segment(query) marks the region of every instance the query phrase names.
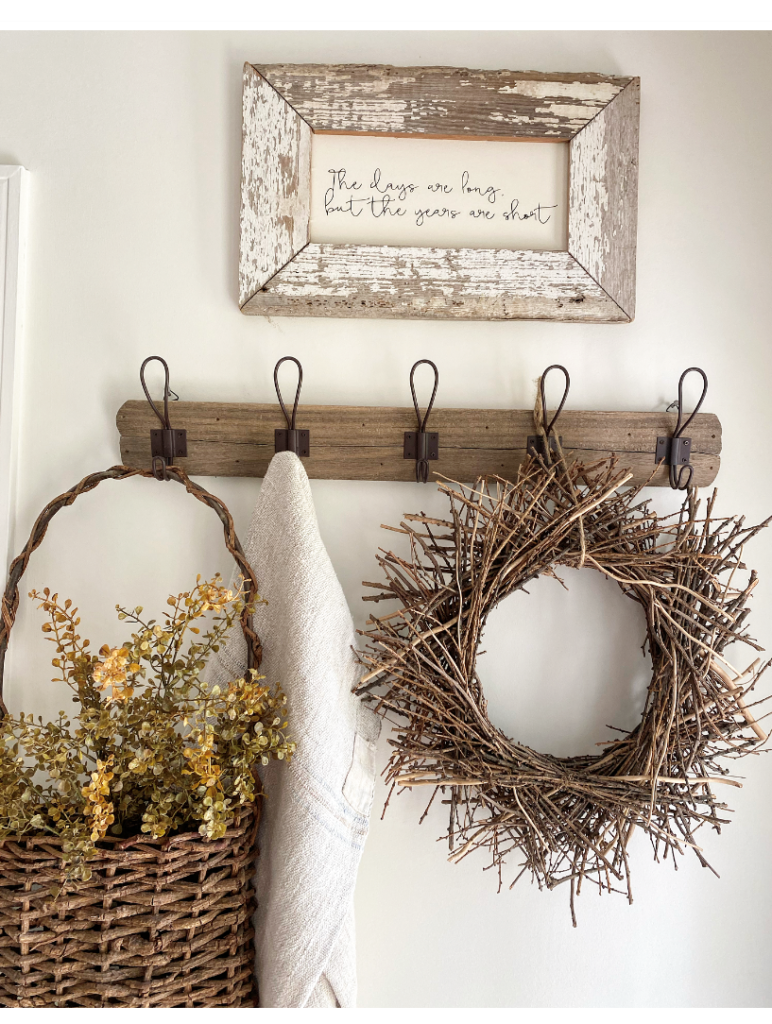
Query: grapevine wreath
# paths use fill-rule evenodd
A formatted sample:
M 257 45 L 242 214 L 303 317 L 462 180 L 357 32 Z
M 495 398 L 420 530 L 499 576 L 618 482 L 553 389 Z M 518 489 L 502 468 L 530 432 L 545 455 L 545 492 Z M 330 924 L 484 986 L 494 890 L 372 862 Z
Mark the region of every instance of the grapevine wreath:
M 367 668 L 358 688 L 383 716 L 398 715 L 386 777 L 393 787 L 429 786 L 449 806 L 450 860 L 459 861 L 477 849 L 486 849 L 502 885 L 502 865 L 511 853 L 523 857 L 513 885 L 525 872 L 547 889 L 568 881 L 574 922 L 574 898 L 586 878 L 603 890 L 631 893 L 627 846 L 636 826 L 650 837 L 656 858 L 691 850 L 708 867 L 694 834 L 705 823 L 720 831 L 728 808 L 718 795 L 727 785 L 740 786 L 720 760 L 753 752 L 766 737 L 745 698 L 769 664 L 757 660 L 739 676 L 722 656 L 726 646 L 739 641 L 761 651 L 745 630 L 749 599 L 758 578 L 742 564 L 743 545 L 765 526 L 745 527 L 741 518 L 713 519 L 715 491 L 700 519 L 695 492 L 690 491 L 679 514 L 661 518 L 639 499 L 641 487 L 625 486 L 633 475 L 619 470 L 614 459 L 589 465 L 567 464 L 558 444 L 558 453 L 528 458 L 513 483 L 491 476 L 471 486 L 439 482 L 451 502 L 448 520 L 408 514 L 399 531 L 409 539 L 409 558 L 385 551 L 377 557 L 387 581 L 367 584 L 381 591 L 365 600 L 397 600 L 399 609 L 369 621 L 361 660 Z M 597 756 L 560 757 L 538 752 L 504 735 L 489 719 L 475 663 L 487 617 L 500 601 L 541 575 L 556 576 L 559 568 L 591 567 L 613 580 L 643 609 L 653 670 L 642 720 L 635 729 L 605 743 Z

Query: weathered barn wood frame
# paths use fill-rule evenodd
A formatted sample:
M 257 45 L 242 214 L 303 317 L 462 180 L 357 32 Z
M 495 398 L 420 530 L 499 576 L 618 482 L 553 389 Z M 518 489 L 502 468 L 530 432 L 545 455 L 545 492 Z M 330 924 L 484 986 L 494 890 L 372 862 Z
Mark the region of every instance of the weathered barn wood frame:
M 415 461 L 403 459 L 404 432 L 416 429 L 414 408 L 300 406 L 298 428 L 310 429 L 310 456 L 302 461 L 311 479 L 415 481 Z M 187 429 L 188 458 L 175 460 L 189 475 L 263 477 L 274 454 L 274 429 L 286 425 L 278 404 L 218 403 L 175 401 L 172 416 L 175 428 Z M 434 409 L 431 414 L 430 430 L 439 432 L 439 460 L 430 462 L 430 470 L 461 482 L 472 482 L 480 475 L 493 474 L 512 480 L 526 455 L 527 437 L 534 433 L 533 410 Z M 656 469 L 656 437 L 673 434 L 677 418 L 675 413 L 563 411 L 558 428 L 566 454 L 590 463 L 616 452 L 621 465 L 632 470 L 634 483 L 646 482 L 655 470 L 652 486 L 668 486 L 668 467 Z M 122 462 L 130 467 L 151 468 L 150 431 L 158 422 L 146 401 L 126 401 L 117 414 Z M 720 465 L 721 425 L 715 414 L 697 414 L 689 425 L 695 486 L 706 486 L 714 481 Z
M 576 322 L 629 322 L 634 318 L 638 172 L 639 78 L 598 75 L 354 65 L 244 65 L 239 305 L 245 314 L 341 317 L 435 318 L 469 320 L 537 319 Z M 309 241 L 311 140 L 313 132 L 435 138 L 555 141 L 569 141 L 568 247 L 566 251 L 500 250 L 321 244 Z

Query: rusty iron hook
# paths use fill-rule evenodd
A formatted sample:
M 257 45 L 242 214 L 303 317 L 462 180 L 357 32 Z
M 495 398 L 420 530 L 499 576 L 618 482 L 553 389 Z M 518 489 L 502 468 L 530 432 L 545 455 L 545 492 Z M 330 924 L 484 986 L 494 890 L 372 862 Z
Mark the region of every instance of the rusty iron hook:
M 562 364 L 553 364 L 545 369 L 540 379 L 540 392 L 542 411 L 542 415 L 546 418 L 546 409 L 545 382 L 548 374 L 553 370 L 559 370 L 564 374 L 565 380 L 565 386 L 562 398 L 556 412 L 549 424 L 545 426 L 545 436 L 549 438 L 561 414 L 568 396 L 571 384 L 569 372 Z
M 437 459 L 438 436 L 426 433 L 426 428 L 434 403 L 437 394 L 439 382 L 439 372 L 435 363 L 428 359 L 421 359 L 414 364 L 410 372 L 410 388 L 417 421 L 415 457 L 416 461 L 416 482 L 427 483 L 429 476 L 429 458 Z M 414 381 L 415 370 L 422 364 L 430 366 L 434 373 L 434 384 L 431 397 L 422 420 L 417 398 Z
M 170 388 L 170 372 L 166 360 L 159 356 L 149 356 L 143 362 L 140 369 L 140 381 L 147 400 L 161 424 L 161 430 L 151 430 L 151 450 L 153 475 L 159 480 L 169 480 L 166 467 L 174 464 L 175 455 L 182 457 L 187 456 L 186 432 L 172 429 L 169 413 L 169 399 L 179 400 L 179 396 Z M 145 378 L 146 366 L 153 361 L 160 362 L 164 370 L 163 415 L 152 399 Z
M 689 438 L 683 438 L 684 432 L 692 421 L 699 411 L 705 399 L 708 388 L 708 379 L 704 370 L 696 366 L 692 366 L 683 371 L 680 377 L 678 387 L 678 398 L 676 403 L 671 403 L 670 409 L 673 404 L 677 405 L 677 420 L 676 427 L 671 439 L 669 478 L 671 488 L 677 490 L 687 490 L 691 484 L 694 472 L 694 468 L 690 461 L 690 452 L 684 455 L 685 463 L 678 457 L 681 447 L 689 443 Z M 683 387 L 685 379 L 690 372 L 697 372 L 703 380 L 703 387 L 701 395 L 694 409 L 687 419 L 682 424 L 683 412 Z M 687 478 L 684 483 L 684 474 Z

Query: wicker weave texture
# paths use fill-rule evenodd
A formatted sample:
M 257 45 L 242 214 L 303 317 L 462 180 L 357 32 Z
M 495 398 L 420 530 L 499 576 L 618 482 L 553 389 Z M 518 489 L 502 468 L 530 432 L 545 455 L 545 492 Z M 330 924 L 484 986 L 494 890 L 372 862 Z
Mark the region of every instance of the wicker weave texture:
M 259 806 L 247 809 L 221 840 L 210 841 L 193 832 L 158 841 L 142 838 L 102 842 L 98 858 L 91 861 L 92 878 L 54 898 L 51 893 L 62 885 L 63 873 L 58 841 L 37 837 L 0 841 L 0 1006 L 122 1007 L 240 1007 L 257 1005 L 252 918 L 256 906 L 253 881 Z

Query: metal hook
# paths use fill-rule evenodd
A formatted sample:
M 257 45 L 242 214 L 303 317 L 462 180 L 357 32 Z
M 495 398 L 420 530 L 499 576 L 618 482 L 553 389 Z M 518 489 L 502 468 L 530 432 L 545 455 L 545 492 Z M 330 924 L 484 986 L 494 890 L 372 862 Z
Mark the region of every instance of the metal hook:
M 148 402 L 161 423 L 163 429 L 171 429 L 170 425 L 168 405 L 170 390 L 170 373 L 168 365 L 163 357 L 157 356 L 150 356 L 145 359 L 142 364 L 140 370 L 140 379 L 142 387 Z M 165 378 L 163 399 L 164 403 L 164 412 L 162 416 L 150 395 L 145 378 L 145 371 L 147 364 L 153 361 L 157 361 L 161 363 L 164 369 Z
M 549 437 L 562 411 L 568 396 L 571 382 L 569 373 L 563 365 L 559 364 L 551 364 L 543 373 L 540 379 L 540 393 L 542 409 L 542 415 L 546 416 L 545 380 L 550 371 L 557 369 L 561 371 L 565 377 L 565 386 L 563 395 L 558 408 L 548 426 L 545 427 L 545 435 Z
M 437 460 L 439 456 L 439 434 L 435 432 L 426 432 L 425 428 L 432 410 L 439 386 L 439 372 L 435 363 L 428 359 L 421 359 L 414 364 L 410 372 L 410 386 L 417 423 L 417 430 L 404 433 L 403 459 L 416 460 L 416 482 L 428 483 L 429 474 L 429 460 Z M 422 364 L 429 365 L 434 372 L 434 388 L 422 421 L 414 383 L 415 370 Z
M 290 356 L 281 358 L 276 364 L 274 371 L 274 384 L 279 403 L 287 425 L 286 429 L 275 429 L 275 452 L 290 451 L 301 457 L 308 457 L 310 452 L 310 432 L 306 430 L 297 430 L 295 425 L 299 401 L 303 380 L 303 367 L 297 358 Z M 278 373 L 280 365 L 286 361 L 294 362 L 298 370 L 298 380 L 291 419 L 284 403 L 278 380 Z
M 552 364 L 544 370 L 539 381 L 539 388 L 542 418 L 544 423 L 547 408 L 546 404 L 545 383 L 547 376 L 553 370 L 560 370 L 565 376 L 565 386 L 563 395 L 556 411 L 548 425 L 544 426 L 544 436 L 538 435 L 532 435 L 527 438 L 527 451 L 532 455 L 539 455 L 543 458 L 546 458 L 548 444 L 551 450 L 556 451 L 557 447 L 555 440 L 550 436 L 562 412 L 569 393 L 571 382 L 568 370 L 562 364 Z
M 678 399 L 669 406 L 667 411 L 677 406 L 677 420 L 675 429 L 671 437 L 657 437 L 656 462 L 666 461 L 669 465 L 669 480 L 671 488 L 677 490 L 686 490 L 690 487 L 695 468 L 690 464 L 691 448 L 691 438 L 683 436 L 684 432 L 700 410 L 708 391 L 708 379 L 706 373 L 699 367 L 693 366 L 686 369 L 680 376 L 678 387 Z M 703 386 L 701 395 L 693 411 L 683 423 L 683 387 L 686 376 L 693 371 L 702 376 Z
M 286 422 L 288 430 L 294 430 L 298 405 L 303 381 L 303 373 L 302 366 L 297 358 L 290 356 L 286 356 L 281 358 L 277 363 L 274 370 L 274 380 L 275 388 L 279 403 Z M 281 364 L 286 361 L 291 361 L 295 363 L 298 369 L 298 381 L 291 420 L 285 406 L 278 380 L 278 371 Z
M 149 356 L 143 362 L 140 369 L 140 381 L 147 400 L 161 424 L 161 429 L 151 429 L 151 443 L 152 470 L 155 477 L 160 480 L 168 480 L 167 466 L 173 465 L 175 457 L 187 457 L 186 430 L 176 430 L 171 427 L 168 404 L 170 396 L 179 401 L 179 396 L 170 389 L 170 374 L 167 362 L 161 356 Z M 151 361 L 158 361 L 163 365 L 164 373 L 163 413 L 162 415 L 150 395 L 145 378 L 145 369 Z
M 685 370 L 682 374 L 679 380 L 677 405 L 678 411 L 678 417 L 675 431 L 673 437 L 675 438 L 679 437 L 692 421 L 701 408 L 707 393 L 708 387 L 708 379 L 706 373 L 699 367 L 694 366 Z M 683 384 L 686 377 L 690 372 L 696 372 L 702 377 L 703 383 L 703 389 L 700 398 L 691 414 L 685 422 L 681 426 L 681 420 L 683 413 Z
M 416 362 L 413 366 L 410 373 L 410 388 L 417 419 L 417 428 L 419 432 L 424 432 L 428 419 L 433 407 L 437 392 L 439 383 L 439 374 L 438 369 L 434 362 L 428 359 L 423 359 Z M 431 366 L 434 372 L 434 385 L 432 394 L 422 422 L 414 384 L 414 375 L 417 367 L 423 364 Z

